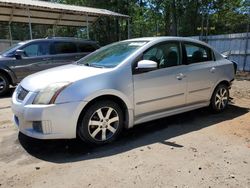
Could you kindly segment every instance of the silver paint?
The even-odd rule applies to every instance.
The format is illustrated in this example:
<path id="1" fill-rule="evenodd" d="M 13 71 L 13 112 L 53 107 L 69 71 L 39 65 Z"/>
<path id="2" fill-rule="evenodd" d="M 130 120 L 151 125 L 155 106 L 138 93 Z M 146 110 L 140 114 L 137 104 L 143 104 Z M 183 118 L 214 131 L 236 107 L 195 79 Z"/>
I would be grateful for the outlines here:
<path id="1" fill-rule="evenodd" d="M 14 92 L 12 99 L 12 109 L 15 115 L 21 119 L 21 123 L 18 128 L 22 132 L 32 137 L 44 139 L 53 138 L 76 138 L 76 133 L 77 121 L 82 111 L 88 103 L 98 97 L 108 95 L 115 96 L 121 99 L 127 107 L 127 116 L 126 127 L 130 128 L 137 124 L 172 115 L 203 107 L 209 105 L 212 94 L 216 86 L 222 81 L 227 81 L 229 84 L 234 78 L 234 71 L 233 64 L 215 51 L 216 61 L 205 62 L 159 69 L 145 73 L 137 74 L 132 74 L 132 64 L 139 55 L 152 46 L 161 42 L 170 41 L 185 41 L 197 43 L 211 48 L 210 46 L 202 42 L 193 39 L 176 37 L 155 37 L 149 38 L 132 39 L 127 41 L 147 41 L 149 42 L 137 50 L 127 58 L 120 64 L 114 68 L 99 68 L 74 65 L 75 64 L 55 68 L 40 72 L 27 77 L 21 82 L 22 87 L 27 90 L 31 91 L 23 102 L 19 103 L 16 99 L 16 92 Z M 32 102 L 37 93 L 42 89 L 52 83 L 66 81 L 72 83 L 62 91 L 56 99 L 55 104 L 47 105 L 33 105 Z M 52 133 L 42 135 L 34 132 L 31 125 L 32 121 L 51 120 Z"/>

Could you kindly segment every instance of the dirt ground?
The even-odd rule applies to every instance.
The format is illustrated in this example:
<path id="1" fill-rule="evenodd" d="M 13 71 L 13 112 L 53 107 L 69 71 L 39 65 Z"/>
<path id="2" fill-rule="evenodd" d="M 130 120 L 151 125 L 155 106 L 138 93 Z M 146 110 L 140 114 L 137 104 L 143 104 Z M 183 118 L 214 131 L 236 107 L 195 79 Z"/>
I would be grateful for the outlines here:
<path id="1" fill-rule="evenodd" d="M 234 83 L 231 92 L 232 101 L 228 109 L 220 114 L 211 114 L 209 110 L 205 108 L 140 125 L 123 133 L 115 143 L 108 145 L 96 147 L 90 147 L 76 140 L 54 140 L 44 141 L 32 139 L 18 133 L 11 120 L 12 116 L 10 105 L 10 96 L 0 99 L 0 187 L 102 187 L 174 187 L 216 187 L 220 188 L 227 187 L 236 188 L 240 187 L 245 188 L 250 187 L 250 81 L 240 79 Z"/>

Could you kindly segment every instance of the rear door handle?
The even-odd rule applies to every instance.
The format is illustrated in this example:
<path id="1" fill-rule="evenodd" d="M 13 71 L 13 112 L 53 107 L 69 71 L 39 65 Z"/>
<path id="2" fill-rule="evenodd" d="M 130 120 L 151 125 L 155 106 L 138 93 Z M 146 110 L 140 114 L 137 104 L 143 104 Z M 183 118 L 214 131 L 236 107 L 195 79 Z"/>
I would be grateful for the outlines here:
<path id="1" fill-rule="evenodd" d="M 212 67 L 210 70 L 211 73 L 214 73 L 216 69 L 215 67 Z"/>
<path id="2" fill-rule="evenodd" d="M 184 74 L 180 73 L 175 77 L 179 80 L 181 80 L 186 76 Z"/>

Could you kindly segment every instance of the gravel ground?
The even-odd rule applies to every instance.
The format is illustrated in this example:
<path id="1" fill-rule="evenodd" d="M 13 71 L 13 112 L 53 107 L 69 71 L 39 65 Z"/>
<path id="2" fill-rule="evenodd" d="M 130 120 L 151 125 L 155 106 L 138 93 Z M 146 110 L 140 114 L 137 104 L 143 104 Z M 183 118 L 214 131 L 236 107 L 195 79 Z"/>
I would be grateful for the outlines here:
<path id="1" fill-rule="evenodd" d="M 103 187 L 208 187 L 216 187 L 220 188 L 227 187 L 250 187 L 250 82 L 243 79 L 234 82 L 231 92 L 233 99 L 228 109 L 220 114 L 212 114 L 205 108 L 140 125 L 130 130 L 124 132 L 116 142 L 109 145 L 94 147 L 90 147 L 76 140 L 55 140 L 43 141 L 29 138 L 17 132 L 11 121 L 12 115 L 10 107 L 10 97 L 0 98 L 0 187 Z"/>

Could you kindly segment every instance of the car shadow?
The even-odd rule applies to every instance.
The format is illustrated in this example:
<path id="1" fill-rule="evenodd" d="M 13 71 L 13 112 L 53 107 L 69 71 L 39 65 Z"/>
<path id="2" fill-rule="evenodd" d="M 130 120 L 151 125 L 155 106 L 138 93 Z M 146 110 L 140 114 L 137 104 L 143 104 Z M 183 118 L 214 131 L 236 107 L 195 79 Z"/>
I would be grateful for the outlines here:
<path id="1" fill-rule="evenodd" d="M 2 96 L 0 96 L 0 99 L 9 98 L 11 97 L 14 92 L 15 88 L 14 87 L 10 88 L 10 89 L 7 93 Z"/>
<path id="2" fill-rule="evenodd" d="M 208 108 L 204 108 L 173 116 L 135 126 L 134 128 L 124 131 L 118 140 L 110 144 L 99 146 L 91 146 L 84 143 L 77 139 L 67 140 L 43 140 L 33 139 L 19 133 L 19 141 L 23 148 L 31 155 L 39 159 L 55 163 L 66 163 L 105 157 L 118 154 L 141 147 L 156 143 L 160 143 L 166 145 L 166 147 L 174 147 L 178 148 L 185 147 L 185 145 L 180 145 L 174 142 L 169 141 L 169 139 L 195 131 L 211 126 L 217 123 L 229 120 L 240 116 L 250 111 L 250 109 L 236 106 L 232 104 L 222 113 L 218 114 L 212 114 Z"/>

